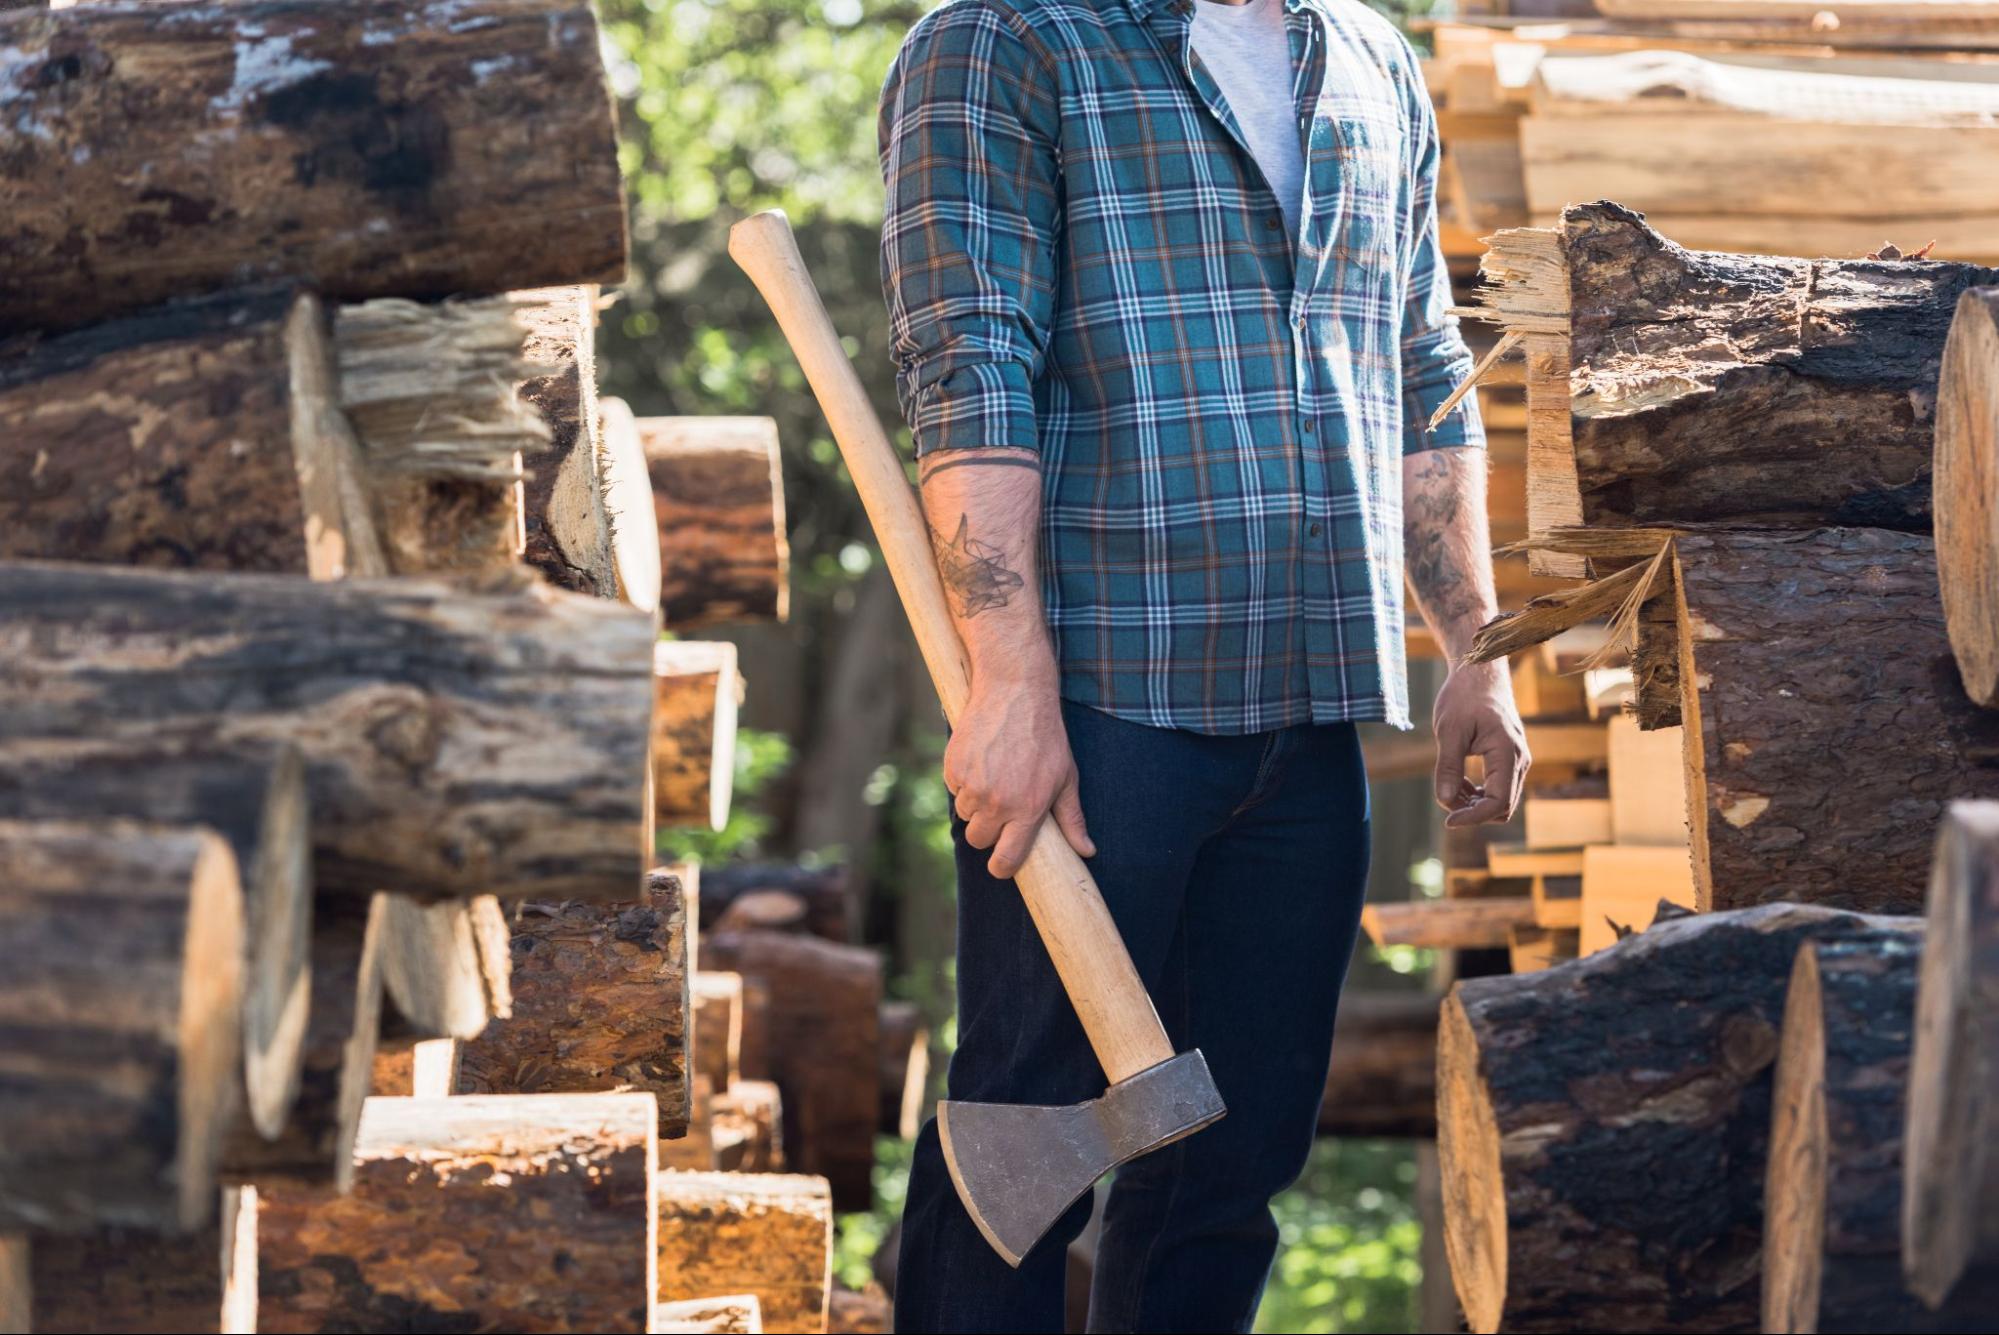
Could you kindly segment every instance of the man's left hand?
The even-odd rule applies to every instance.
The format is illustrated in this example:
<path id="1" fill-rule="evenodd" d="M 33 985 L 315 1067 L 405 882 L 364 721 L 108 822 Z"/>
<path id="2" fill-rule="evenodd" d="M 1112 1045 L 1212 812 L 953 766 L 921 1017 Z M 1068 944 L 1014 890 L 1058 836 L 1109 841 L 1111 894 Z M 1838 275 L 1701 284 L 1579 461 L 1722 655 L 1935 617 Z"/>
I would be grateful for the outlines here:
<path id="1" fill-rule="evenodd" d="M 1522 724 L 1512 696 L 1509 675 L 1503 662 L 1454 667 L 1437 697 L 1434 710 L 1434 730 L 1438 745 L 1434 787 L 1439 804 L 1447 811 L 1446 827 L 1457 828 L 1510 820 L 1519 803 L 1531 761 Z M 1483 783 L 1472 783 L 1466 773 L 1466 756 L 1478 755 L 1483 763 Z"/>

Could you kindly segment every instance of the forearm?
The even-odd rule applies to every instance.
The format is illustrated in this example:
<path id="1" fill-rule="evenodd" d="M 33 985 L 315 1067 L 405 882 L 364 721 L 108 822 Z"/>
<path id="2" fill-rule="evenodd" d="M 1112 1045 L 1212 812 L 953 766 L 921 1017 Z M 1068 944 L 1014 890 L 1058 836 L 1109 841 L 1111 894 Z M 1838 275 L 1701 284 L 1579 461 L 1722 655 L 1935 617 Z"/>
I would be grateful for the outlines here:
<path id="1" fill-rule="evenodd" d="M 1486 508 L 1486 454 L 1481 448 L 1432 449 L 1405 456 L 1403 463 L 1405 566 L 1408 584 L 1425 619 L 1454 667 L 1461 662 L 1479 628 L 1497 615 Z"/>
<path id="2" fill-rule="evenodd" d="M 1037 562 L 1041 485 L 1038 457 L 1029 450 L 999 448 L 938 450 L 919 463 L 922 502 L 953 620 L 967 652 L 974 692 L 999 682 L 1055 685 L 1054 657 L 1039 598 Z"/>

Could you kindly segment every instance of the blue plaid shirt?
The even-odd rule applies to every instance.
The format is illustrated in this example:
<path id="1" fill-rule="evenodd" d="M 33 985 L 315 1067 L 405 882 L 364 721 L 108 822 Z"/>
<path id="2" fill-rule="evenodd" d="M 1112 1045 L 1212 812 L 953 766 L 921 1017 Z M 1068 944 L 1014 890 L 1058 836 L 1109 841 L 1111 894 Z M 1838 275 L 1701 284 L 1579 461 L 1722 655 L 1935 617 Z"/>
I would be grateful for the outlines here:
<path id="1" fill-rule="evenodd" d="M 1281 211 L 1216 84 L 1191 50 L 1192 0 L 951 0 L 914 26 L 886 79 L 880 133 L 887 194 L 882 256 L 902 404 L 919 453 L 999 446 L 1038 451 L 1042 468 L 1041 586 L 1067 698 L 1134 721 L 1211 733 L 1253 733 L 1308 721 L 1381 720 L 1408 727 L 1402 611 L 1401 466 L 1407 452 L 1484 444 L 1472 395 L 1433 432 L 1426 421 L 1472 366 L 1453 319 L 1435 219 L 1436 127 L 1416 59 L 1400 32 L 1357 0 L 1284 0 L 1307 182 L 1298 236 L 1286 236 Z"/>

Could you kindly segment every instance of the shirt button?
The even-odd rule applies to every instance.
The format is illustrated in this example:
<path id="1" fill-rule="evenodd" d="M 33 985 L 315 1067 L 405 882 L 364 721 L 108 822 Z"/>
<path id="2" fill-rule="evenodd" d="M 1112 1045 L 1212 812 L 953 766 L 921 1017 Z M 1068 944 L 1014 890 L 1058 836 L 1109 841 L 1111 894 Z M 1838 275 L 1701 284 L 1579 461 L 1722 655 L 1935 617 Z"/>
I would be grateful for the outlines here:
<path id="1" fill-rule="evenodd" d="M 1320 536 L 1322 529 L 1322 525 L 1318 522 L 1314 522 L 1309 525 L 1308 531 L 1309 535 L 1315 537 Z"/>
<path id="2" fill-rule="evenodd" d="M 1276 215 L 1271 215 L 1266 220 L 1266 225 L 1267 229 L 1274 231 L 1282 229 L 1282 218 Z"/>
<path id="3" fill-rule="evenodd" d="M 1302 431 L 1308 434 L 1313 433 L 1315 424 L 1313 419 L 1309 417 L 1303 419 L 1302 424 Z"/>
<path id="4" fill-rule="evenodd" d="M 1294 318 L 1293 324 L 1296 329 L 1304 329 L 1306 322 L 1305 317 L 1301 315 Z"/>

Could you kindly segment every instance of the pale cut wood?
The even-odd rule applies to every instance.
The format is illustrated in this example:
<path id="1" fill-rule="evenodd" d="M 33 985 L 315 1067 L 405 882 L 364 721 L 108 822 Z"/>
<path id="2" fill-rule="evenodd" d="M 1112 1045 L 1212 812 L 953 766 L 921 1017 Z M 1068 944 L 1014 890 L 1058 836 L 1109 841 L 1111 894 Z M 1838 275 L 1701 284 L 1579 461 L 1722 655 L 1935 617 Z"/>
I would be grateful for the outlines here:
<path id="1" fill-rule="evenodd" d="M 1579 953 L 1589 955 L 1651 926 L 1663 903 L 1691 911 L 1695 908 L 1696 890 L 1688 850 L 1682 847 L 1629 845 L 1604 845 L 1585 849 L 1578 905 Z"/>
<path id="2" fill-rule="evenodd" d="M 1472 1331 L 1743 1331 L 1757 1328 L 1758 1259 L 1773 1063 L 1792 960 L 1800 943 L 1893 926 L 1893 921 L 1813 906 L 1776 904 L 1734 912 L 1696 914 L 1657 924 L 1605 951 L 1545 971 L 1461 981 L 1446 1000 L 1438 1036 L 1439 1138 L 1451 1276 Z M 1632 1190 L 1633 1183 L 1671 1184 L 1671 1190 Z"/>
<path id="3" fill-rule="evenodd" d="M 1351 991 L 1341 998 L 1326 1083 L 1316 1127 L 1321 1136 L 1427 1138 L 1435 1135 L 1436 1091 L 1435 1055 L 1439 996 L 1430 993 Z"/>
<path id="4" fill-rule="evenodd" d="M 1789 215 L 1690 214 L 1647 209 L 1647 221 L 1662 234 L 1693 250 L 1860 260 L 1891 244 L 1908 255 L 1933 242 L 1932 258 L 1988 266 L 1999 265 L 1999 245 L 1985 215 L 1938 215 L 1911 211 L 1892 219 Z M 1559 212 L 1533 214 L 1531 221 L 1538 227 L 1559 226 Z"/>
<path id="5" fill-rule="evenodd" d="M 762 1335 L 763 1329 L 760 1305 L 755 1294 L 735 1294 L 715 1297 L 655 1303 L 651 1329 L 657 1335 Z"/>
<path id="6" fill-rule="evenodd" d="M 1903 1265 L 1910 1289 L 1933 1308 L 1952 1301 L 1967 1275 L 1999 1273 L 1999 802 L 1953 802 L 1939 825 L 1928 898 L 1924 955 L 1921 963 L 1903 1159 Z"/>
<path id="7" fill-rule="evenodd" d="M 194 1232 L 175 1236 L 110 1227 L 72 1235 L 43 1235 L 37 1239 L 32 1259 L 33 1325 L 22 1330 L 99 1332 L 105 1335 L 151 1335 L 164 1330 L 193 1335 L 246 1335 L 257 1330 L 257 1240 L 258 1194 L 254 1187 L 222 1187 L 216 1219 Z"/>
<path id="8" fill-rule="evenodd" d="M 0 912 L 8 954 L 7 980 L 0 988 L 0 1026 L 8 1035 L 8 1075 L 0 1101 L 0 1230 L 76 1231 L 111 1225 L 179 1232 L 199 1226 L 216 1207 L 216 1157 L 241 1089 L 243 906 L 236 860 L 226 840 L 207 828 L 103 821 L 0 821 Z"/>
<path id="9" fill-rule="evenodd" d="M 98 6 L 0 16 L 0 47 L 12 52 L 0 75 L 15 150 L 0 169 L 9 203 L 6 263 L 0 267 L 0 333 L 82 325 L 172 297 L 277 277 L 299 279 L 332 299 L 488 293 L 547 284 L 621 281 L 625 271 L 625 212 L 597 25 L 590 7 L 557 0 L 357 0 L 334 11 L 280 0 L 240 3 Z"/>
<path id="10" fill-rule="evenodd" d="M 518 316 L 528 333 L 523 347 L 536 373 L 519 384 L 519 397 L 538 412 L 549 433 L 549 446 L 528 461 L 523 493 L 526 561 L 559 587 L 611 599 L 618 594 L 609 515 L 604 501 L 605 479 L 600 449 L 595 347 L 598 289 L 590 285 L 519 292 Z"/>
<path id="11" fill-rule="evenodd" d="M 1698 117 L 1721 112 L 1748 113 L 1782 122 L 1934 128 L 1951 125 L 1985 125 L 1999 115 L 1999 82 L 1990 66 L 1968 65 L 1955 69 L 1932 62 L 1908 62 L 1901 68 L 1858 62 L 1802 61 L 1772 62 L 1752 57 L 1730 59 L 1668 49 L 1601 55 L 1549 54 L 1536 63 L 1530 104 L 1536 113 L 1570 116 L 1650 114 L 1669 101 L 1678 115 Z"/>
<path id="12" fill-rule="evenodd" d="M 827 1327 L 834 1208 L 825 1179 L 805 1175 L 663 1172 L 658 1176 L 660 1301 L 671 1302 L 717 1292 L 748 1292 L 758 1297 L 766 1330 L 773 1332 L 825 1332 Z"/>
<path id="13" fill-rule="evenodd" d="M 62 336 L 0 345 L 0 556 L 199 569 L 284 571 L 322 578 L 386 573 L 369 511 L 357 443 L 339 407 L 336 371 L 324 310 L 311 294 L 266 290 L 171 303 Z"/>
<path id="14" fill-rule="evenodd" d="M 1361 925 L 1369 940 L 1377 946 L 1404 945 L 1438 948 L 1479 948 L 1505 945 L 1508 931 L 1514 926 L 1533 923 L 1533 904 L 1530 898 L 1487 897 L 1474 899 L 1456 899 L 1370 904 L 1363 906 Z"/>
<path id="15" fill-rule="evenodd" d="M 1684 848 L 1689 841 L 1686 802 L 1685 736 L 1679 727 L 1644 730 L 1636 715 L 1618 714 L 1607 721 L 1611 815 L 1611 842 L 1624 845 L 1646 845 Z"/>
<path id="16" fill-rule="evenodd" d="M 1542 661 L 1538 655 L 1523 655 L 1513 664 L 1510 679 L 1516 706 L 1523 718 L 1553 718 L 1581 716 L 1584 712 L 1583 682 L 1579 676 L 1557 672 Z"/>
<path id="17" fill-rule="evenodd" d="M 457 1093 L 462 1052 L 461 1040 L 453 1038 L 421 1038 L 400 1033 L 393 1037 L 385 1035 L 379 1040 L 374 1060 L 371 1095 L 389 1097 L 442 1098 Z"/>
<path id="18" fill-rule="evenodd" d="M 492 1017 L 506 1018 L 512 1011 L 507 915 L 493 895 L 479 895 L 466 900 L 425 901 L 401 894 L 387 896 L 381 953 L 381 973 L 385 994 L 410 1030 L 422 1036 L 471 1039 L 483 1033 Z"/>
<path id="19" fill-rule="evenodd" d="M 733 643 L 664 640 L 655 645 L 652 759 L 655 821 L 662 827 L 694 827 L 721 830 L 727 822 L 733 790 L 737 714 L 743 688 L 737 667 L 737 649 Z"/>
<path id="20" fill-rule="evenodd" d="M 677 631 L 728 621 L 785 619 L 788 613 L 788 549 L 778 435 L 775 420 L 765 417 L 654 417 L 636 423 L 649 471 L 663 570 L 662 611 L 666 626 Z"/>
<path id="21" fill-rule="evenodd" d="M 913 1002 L 887 1001 L 878 1008 L 880 1046 L 881 1133 L 912 1141 L 920 1131 L 929 1090 L 930 1058 L 930 1034 L 920 1010 Z"/>
<path id="22" fill-rule="evenodd" d="M 1510 877 L 1579 876 L 1583 868 L 1583 853 L 1580 847 L 1536 849 L 1526 845 L 1494 842 L 1487 846 L 1487 870 L 1495 877 Z"/>
<path id="23" fill-rule="evenodd" d="M 441 583 L 409 579 L 318 583 L 248 573 L 220 581 L 191 574 L 12 562 L 0 568 L 0 773 L 58 744 L 85 761 L 96 754 L 173 756 L 198 744 L 224 755 L 257 756 L 283 741 L 297 744 L 306 761 L 318 893 L 367 896 L 381 889 L 427 896 L 530 895 L 618 898 L 639 884 L 647 853 L 646 751 L 652 699 L 650 619 L 631 608 L 536 587 L 478 595 Z"/>
<path id="24" fill-rule="evenodd" d="M 0 1233 L 0 1335 L 28 1335 L 31 1330 L 31 1240 L 26 1233 Z"/>
<path id="25" fill-rule="evenodd" d="M 1827 11 L 1815 0 L 1592 0 L 1597 11 L 1610 17 L 1638 19 L 1773 19 L 1814 20 Z M 1990 0 L 1842 0 L 1837 13 L 1865 23 L 1947 24 L 1964 21 L 1991 23 L 1999 18 Z"/>
<path id="26" fill-rule="evenodd" d="M 1999 708 L 1999 287 L 1969 290 L 1960 297 L 1946 345 L 1939 383 L 1935 439 L 1937 563 L 1942 605 L 1951 646 L 1967 696 L 1983 706 Z"/>
<path id="27" fill-rule="evenodd" d="M 622 399 L 607 397 L 599 400 L 599 437 L 601 445 L 602 500 L 609 528 L 611 561 L 618 597 L 643 611 L 655 612 L 659 609 L 663 574 L 661 547 L 654 517 L 654 500 L 643 443 L 632 411 Z"/>
<path id="28" fill-rule="evenodd" d="M 657 1105 L 644 1093 L 368 1099 L 356 1152 L 356 1181 L 350 1194 L 286 1190 L 261 1193 L 259 1330 L 299 1334 L 329 1330 L 430 1330 L 468 1326 L 523 1332 L 645 1332 L 657 1279 L 654 1237 Z"/>
<path id="29" fill-rule="evenodd" d="M 693 1051 L 692 1066 L 695 1073 L 706 1077 L 716 1091 L 729 1089 L 740 1072 L 743 1022 L 743 980 L 740 974 L 717 971 L 704 971 L 693 974 L 690 989 L 695 1020 L 692 1033 Z"/>
<path id="30" fill-rule="evenodd" d="M 1590 843 L 1605 843 L 1611 841 L 1611 800 L 1607 797 L 1546 797 L 1529 794 L 1523 802 L 1527 848 L 1534 850 L 1550 850 L 1579 847 Z"/>
<path id="31" fill-rule="evenodd" d="M 1533 928 L 1537 931 L 1563 930 L 1572 931 L 1580 928 L 1583 918 L 1582 876 L 1580 872 L 1573 874 L 1536 874 L 1530 880 L 1530 894 L 1533 906 Z M 1509 946 L 1528 928 L 1515 927 L 1509 935 Z"/>

